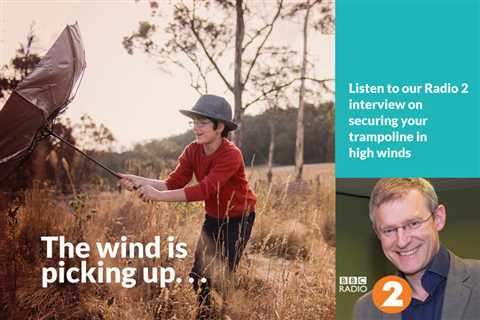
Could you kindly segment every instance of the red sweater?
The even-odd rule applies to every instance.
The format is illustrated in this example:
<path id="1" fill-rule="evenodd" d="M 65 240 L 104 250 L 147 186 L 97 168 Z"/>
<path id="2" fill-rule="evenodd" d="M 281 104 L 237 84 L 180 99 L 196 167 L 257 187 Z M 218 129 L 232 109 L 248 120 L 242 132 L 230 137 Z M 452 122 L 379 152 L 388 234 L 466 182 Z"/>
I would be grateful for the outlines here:
<path id="1" fill-rule="evenodd" d="M 242 215 L 255 209 L 256 197 L 254 193 L 248 188 L 248 181 L 245 174 L 245 170 L 243 158 L 240 150 L 232 143 L 226 139 L 222 139 L 222 143 L 216 151 L 208 156 L 204 154 L 203 146 L 195 142 L 188 145 L 180 156 L 178 164 L 174 171 L 170 174 L 165 182 L 169 190 L 183 188 L 192 178 L 193 173 L 199 183 L 184 189 L 186 195 L 187 201 L 205 201 L 205 208 L 208 215 L 218 219 L 224 219 L 227 217 L 237 217 Z"/>

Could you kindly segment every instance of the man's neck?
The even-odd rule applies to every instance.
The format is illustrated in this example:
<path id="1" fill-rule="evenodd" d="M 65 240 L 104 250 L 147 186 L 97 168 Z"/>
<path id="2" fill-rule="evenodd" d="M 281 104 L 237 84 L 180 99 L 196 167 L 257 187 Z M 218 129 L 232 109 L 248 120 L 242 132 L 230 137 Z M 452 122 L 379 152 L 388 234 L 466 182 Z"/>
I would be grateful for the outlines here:
<path id="1" fill-rule="evenodd" d="M 429 295 L 427 291 L 423 288 L 422 283 L 422 278 L 425 272 L 425 270 L 420 272 L 413 275 L 407 275 L 405 276 L 412 288 L 412 297 L 416 299 L 421 301 L 425 301 L 428 297 Z"/>
<path id="2" fill-rule="evenodd" d="M 433 258 L 434 260 L 437 254 L 438 255 L 440 249 L 440 245 L 438 245 L 435 251 L 436 252 L 432 259 L 425 269 L 414 274 L 409 275 L 405 275 L 405 277 L 411 286 L 412 288 L 412 297 L 416 299 L 421 301 L 425 301 L 428 298 L 429 294 L 423 287 L 422 282 L 422 278 L 425 273 L 429 267 L 433 262 Z"/>
<path id="3" fill-rule="evenodd" d="M 222 140 L 224 140 L 220 137 L 207 144 L 203 145 L 204 153 L 207 155 L 213 154 L 220 146 L 222 144 Z"/>

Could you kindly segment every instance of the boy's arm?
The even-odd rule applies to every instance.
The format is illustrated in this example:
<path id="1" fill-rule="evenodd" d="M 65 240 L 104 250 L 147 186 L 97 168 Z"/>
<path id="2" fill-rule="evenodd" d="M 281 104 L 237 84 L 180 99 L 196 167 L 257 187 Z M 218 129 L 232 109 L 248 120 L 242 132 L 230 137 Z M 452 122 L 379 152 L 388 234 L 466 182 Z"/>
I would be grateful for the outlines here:
<path id="1" fill-rule="evenodd" d="M 181 187 L 171 190 L 159 191 L 151 186 L 145 186 L 137 190 L 142 200 L 147 201 L 181 202 L 184 201 L 196 201 L 205 200 L 216 194 L 238 169 L 243 164 L 243 160 L 240 153 L 232 153 L 218 159 L 216 163 L 207 176 L 199 183 L 193 186 L 183 188 Z M 167 187 L 170 187 L 170 185 L 167 180 Z"/>
<path id="2" fill-rule="evenodd" d="M 168 190 L 160 191 L 156 189 L 151 186 L 144 186 L 137 190 L 137 192 L 142 200 L 147 201 L 156 201 L 173 202 L 177 202 L 188 201 L 185 194 L 184 189 Z"/>
<path id="3" fill-rule="evenodd" d="M 156 189 L 156 190 L 161 191 L 167 190 L 167 188 L 166 184 L 164 180 L 154 179 L 147 179 L 148 181 L 148 185 L 149 185 Z"/>
<path id="4" fill-rule="evenodd" d="M 165 181 L 156 179 L 152 179 L 138 176 L 135 175 L 118 173 L 121 177 L 120 183 L 128 190 L 131 191 L 141 188 L 143 186 L 151 186 L 156 189 L 160 191 L 167 190 L 167 187 Z"/>

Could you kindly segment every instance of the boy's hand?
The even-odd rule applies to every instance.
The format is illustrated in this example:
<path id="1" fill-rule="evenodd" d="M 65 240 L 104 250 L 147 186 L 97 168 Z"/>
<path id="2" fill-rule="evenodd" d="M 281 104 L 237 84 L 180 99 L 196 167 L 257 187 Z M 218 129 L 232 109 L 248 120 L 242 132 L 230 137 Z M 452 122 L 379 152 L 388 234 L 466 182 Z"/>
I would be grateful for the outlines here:
<path id="1" fill-rule="evenodd" d="M 134 175 L 117 173 L 121 177 L 120 184 L 128 190 L 131 191 L 137 190 L 139 188 L 144 184 L 144 179 L 141 177 Z"/>
<path id="2" fill-rule="evenodd" d="M 158 196 L 160 192 L 156 189 L 149 185 L 145 185 L 141 187 L 136 191 L 141 199 L 146 202 L 151 201 L 155 201 L 159 200 L 158 197 Z"/>

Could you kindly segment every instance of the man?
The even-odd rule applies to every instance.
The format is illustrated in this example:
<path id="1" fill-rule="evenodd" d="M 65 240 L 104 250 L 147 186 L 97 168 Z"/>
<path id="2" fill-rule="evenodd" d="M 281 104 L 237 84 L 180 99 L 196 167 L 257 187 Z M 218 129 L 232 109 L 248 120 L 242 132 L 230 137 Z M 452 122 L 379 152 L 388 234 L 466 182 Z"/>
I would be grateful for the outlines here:
<path id="1" fill-rule="evenodd" d="M 412 289 L 412 302 L 401 314 L 388 314 L 382 312 L 374 306 L 371 291 L 364 295 L 355 303 L 353 319 L 415 319 L 430 320 L 449 319 L 456 320 L 463 319 L 467 320 L 480 319 L 480 261 L 459 258 L 440 243 L 439 232 L 444 228 L 446 221 L 446 207 L 438 203 L 438 199 L 433 187 L 427 180 L 419 178 L 394 178 L 390 179 L 380 179 L 375 186 L 370 197 L 370 217 L 374 231 L 380 241 L 384 254 L 397 269 L 400 276 L 406 279 Z"/>
<path id="2" fill-rule="evenodd" d="M 191 109 L 179 111 L 192 119 L 191 124 L 196 140 L 187 146 L 179 158 L 177 167 L 165 181 L 124 174 L 120 174 L 122 178 L 121 183 L 130 191 L 135 190 L 144 201 L 204 201 L 206 213 L 205 219 L 195 253 L 194 263 L 190 275 L 194 280 L 193 285 L 195 290 L 199 292 L 199 306 L 198 319 L 209 319 L 211 315 L 210 289 L 214 275 L 216 280 L 220 273 L 219 281 L 226 281 L 238 265 L 242 253 L 250 236 L 255 217 L 256 196 L 249 188 L 242 155 L 240 150 L 226 138 L 229 131 L 236 129 L 237 125 L 232 122 L 232 109 L 224 98 L 212 95 L 203 95 Z M 194 175 L 198 184 L 187 186 Z"/>

